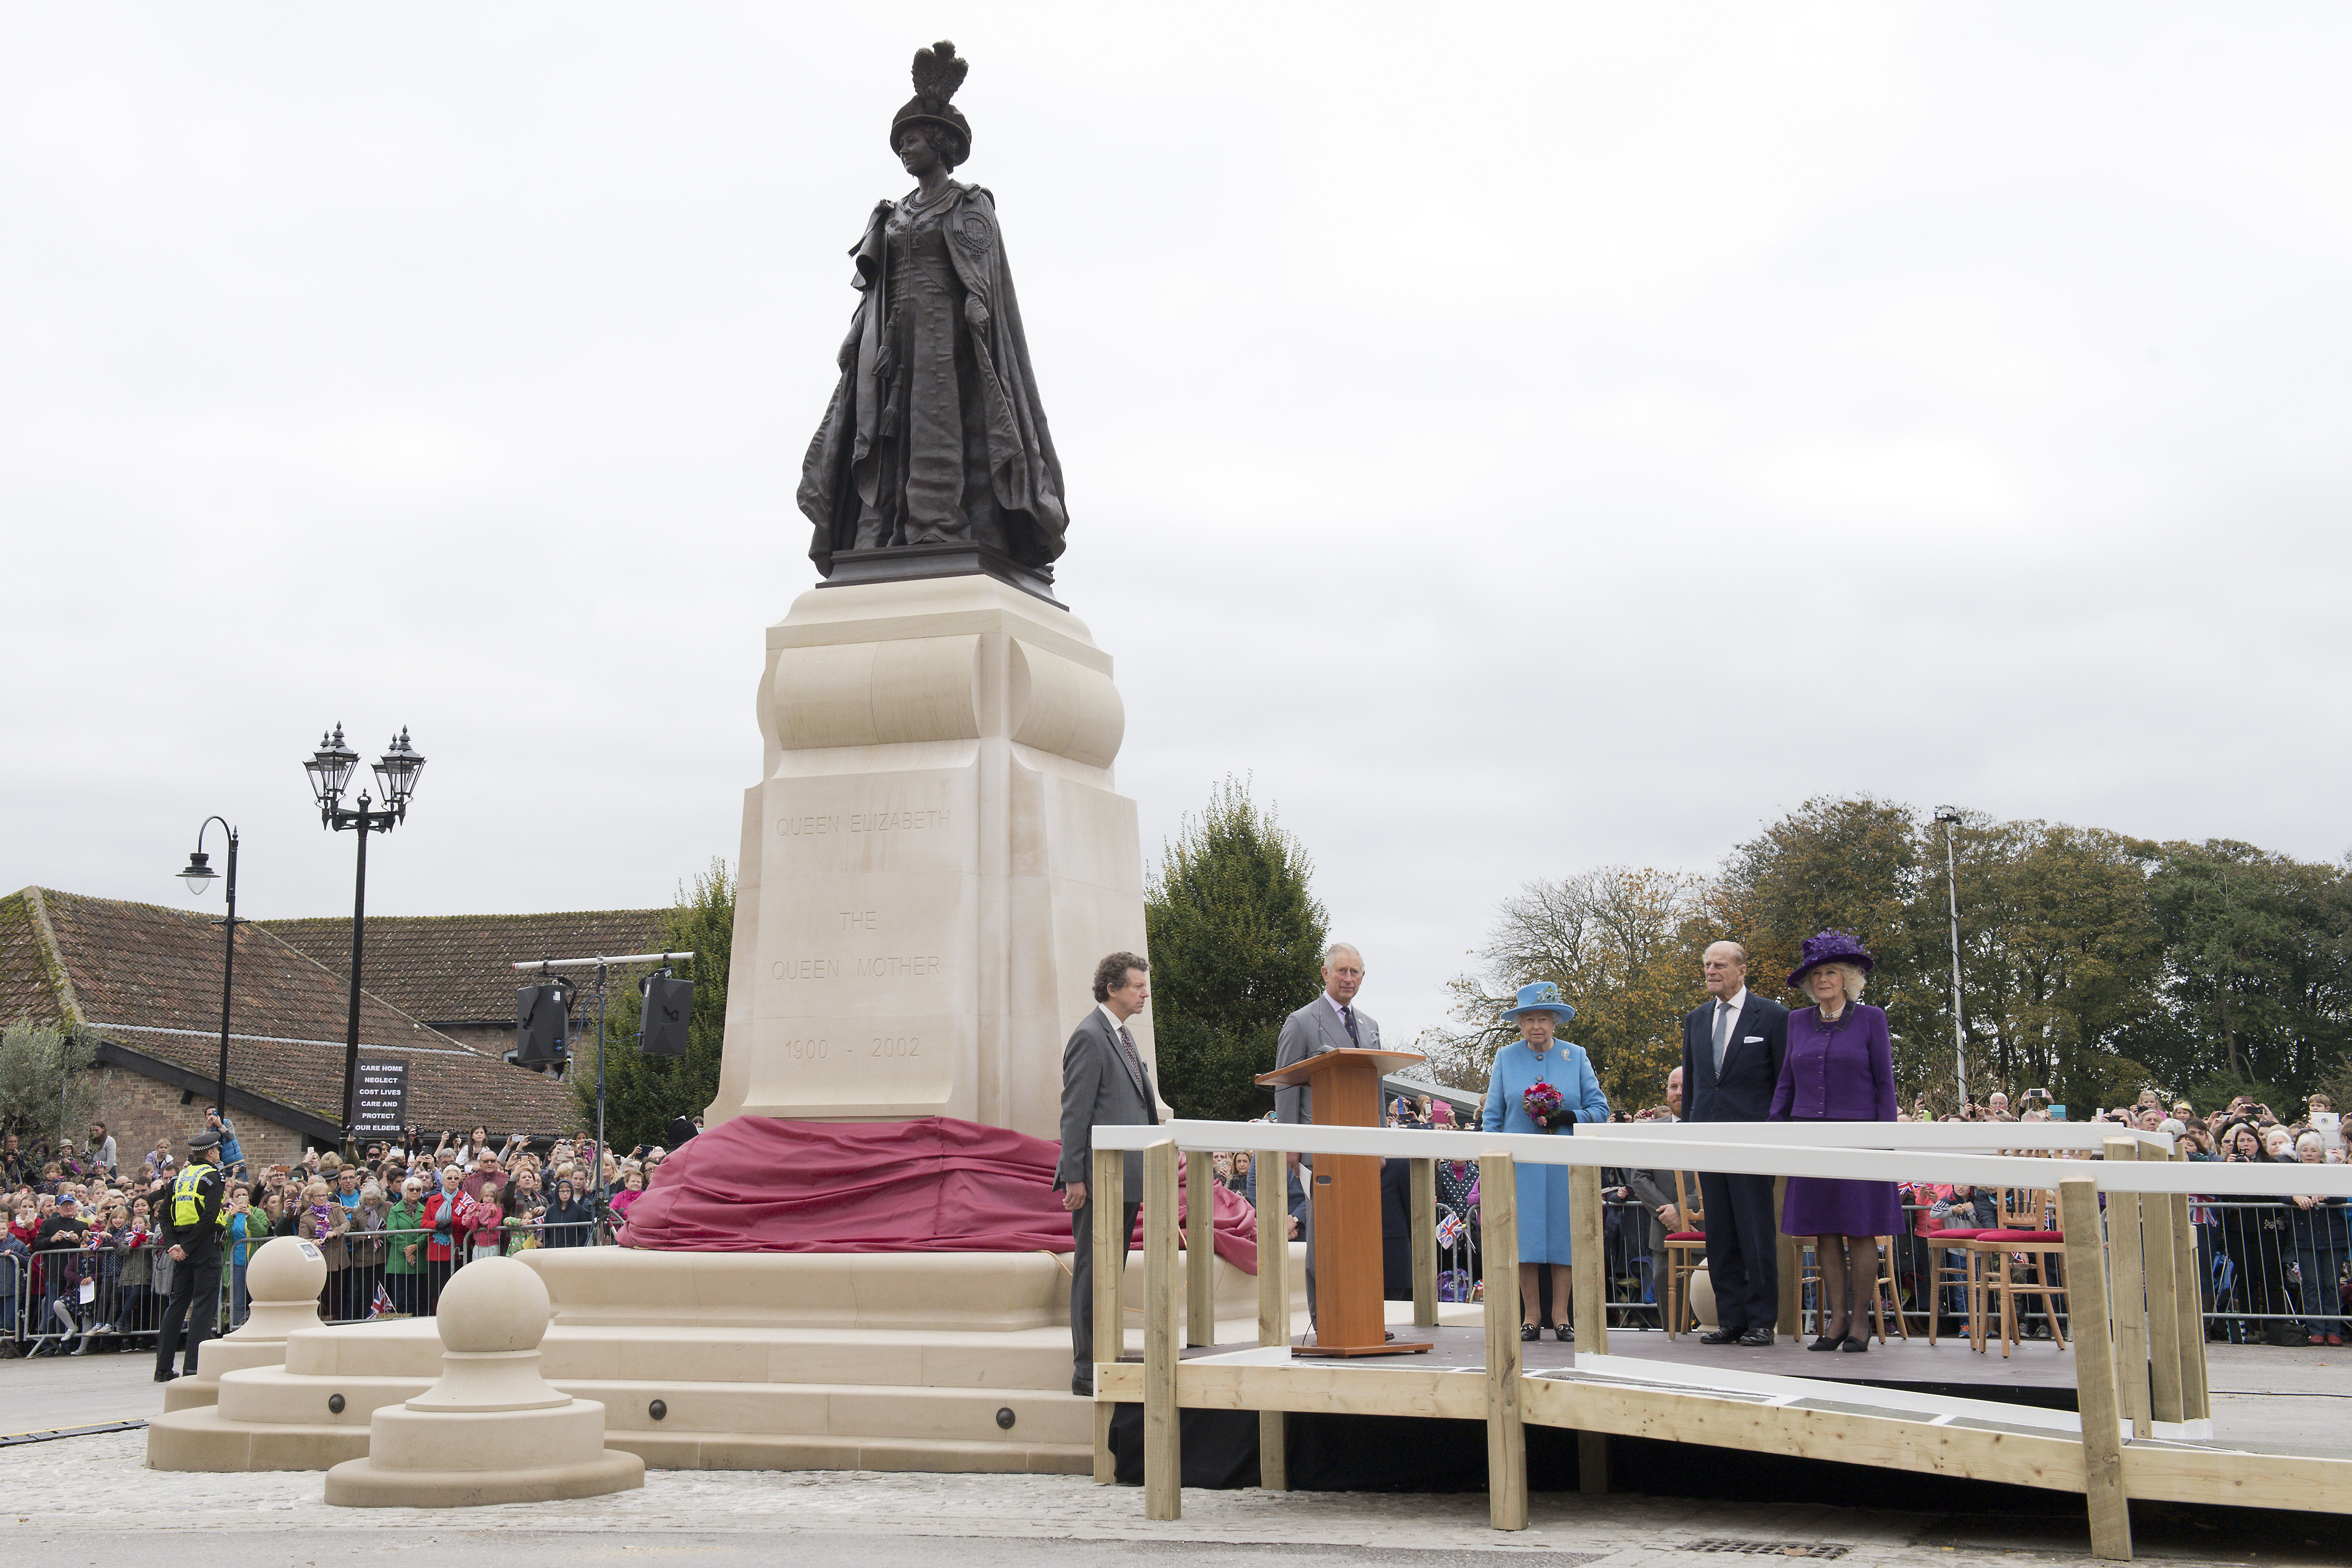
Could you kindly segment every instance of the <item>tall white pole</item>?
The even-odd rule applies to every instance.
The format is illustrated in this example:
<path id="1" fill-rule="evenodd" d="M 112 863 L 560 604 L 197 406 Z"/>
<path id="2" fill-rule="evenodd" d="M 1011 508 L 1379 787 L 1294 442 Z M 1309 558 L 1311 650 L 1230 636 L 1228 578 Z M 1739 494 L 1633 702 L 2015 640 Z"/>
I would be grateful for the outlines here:
<path id="1" fill-rule="evenodd" d="M 1956 860 L 1954 851 L 1954 835 L 1958 818 L 1956 809 L 1937 814 L 1947 828 L 1948 874 L 1948 892 L 1949 903 L 1956 1073 L 1960 1106 L 1963 1111 L 1969 1102 L 1966 1085 L 1965 1040 L 1962 1010 L 1960 957 L 1957 907 Z"/>

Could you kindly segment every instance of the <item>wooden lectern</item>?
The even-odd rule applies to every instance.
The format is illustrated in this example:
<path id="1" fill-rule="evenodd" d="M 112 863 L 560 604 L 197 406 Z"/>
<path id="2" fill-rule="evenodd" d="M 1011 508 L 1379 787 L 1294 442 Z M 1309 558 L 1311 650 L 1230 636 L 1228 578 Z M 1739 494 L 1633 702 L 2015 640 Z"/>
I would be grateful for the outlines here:
<path id="1" fill-rule="evenodd" d="M 1381 1161 L 1374 1156 L 1316 1154 L 1307 1188 L 1312 1205 L 1316 1283 L 1316 1330 L 1313 1345 L 1294 1347 L 1294 1355 L 1353 1356 L 1429 1352 L 1433 1342 L 1389 1341 L 1384 1328 Z M 1418 1052 L 1339 1047 L 1311 1056 L 1286 1068 L 1257 1076 L 1256 1083 L 1271 1088 L 1307 1087 L 1312 1092 L 1314 1119 L 1319 1126 L 1381 1126 L 1381 1079 L 1400 1067 L 1427 1059 Z"/>

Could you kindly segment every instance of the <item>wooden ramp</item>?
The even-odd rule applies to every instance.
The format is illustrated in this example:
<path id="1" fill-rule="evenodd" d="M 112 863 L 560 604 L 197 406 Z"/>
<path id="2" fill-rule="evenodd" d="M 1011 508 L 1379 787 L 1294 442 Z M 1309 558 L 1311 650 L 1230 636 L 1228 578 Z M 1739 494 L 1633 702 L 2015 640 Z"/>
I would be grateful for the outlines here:
<path id="1" fill-rule="evenodd" d="M 1627 1356 L 1579 1353 L 1572 1364 L 1519 1373 L 1517 1400 L 1523 1422 L 1587 1433 L 1685 1443 L 2084 1493 L 2087 1480 L 2080 1416 L 2072 1412 L 1857 1384 L 1678 1365 Z M 1489 1380 L 1484 1366 L 1431 1364 L 1412 1357 L 1389 1362 L 1300 1362 L 1280 1345 L 1187 1356 L 1175 1367 L 1178 1407 L 1336 1415 L 1387 1415 L 1485 1421 L 1489 1414 Z M 2116 1419 L 2125 1498 L 2352 1514 L 2352 1460 L 2241 1450 L 2219 1443 L 2132 1437 L 2128 1419 Z M 1137 1362 L 1099 1366 L 1097 1399 L 1107 1404 L 1144 1401 L 1146 1368 Z"/>
<path id="2" fill-rule="evenodd" d="M 1181 1515 L 1181 1408 L 1259 1412 L 1261 1485 L 1286 1490 L 1286 1415 L 1402 1415 L 1483 1421 L 1491 1524 L 1501 1531 L 1528 1527 L 1527 1425 L 1575 1431 L 1580 1489 L 1609 1490 L 1609 1436 L 1638 1437 L 2067 1491 L 2084 1498 L 2095 1555 L 2129 1561 L 2131 1499 L 2352 1514 L 2352 1459 L 2254 1451 L 2210 1441 L 2210 1413 L 2189 1196 L 2269 1177 L 2217 1164 L 2190 1171 L 2166 1142 L 2101 1137 L 2097 1128 L 2035 1125 L 2036 1147 L 2097 1154 L 2096 1162 L 1855 1147 L 1710 1141 L 1399 1132 L 1370 1128 L 1200 1122 L 1095 1129 L 1094 1168 L 1098 1190 L 1117 1190 L 1124 1145 L 1144 1153 L 1144 1361 L 1097 1363 L 1096 1479 L 1112 1480 L 1108 1418 L 1116 1402 L 1142 1405 L 1145 1518 L 1173 1521 Z M 2043 1183 L 2055 1194 L 2069 1355 L 2076 1412 L 1971 1398 L 1942 1387 L 1891 1387 L 1654 1355 L 1610 1355 L 1600 1184 L 1602 1164 L 1677 1169 L 1685 1158 L 1705 1169 L 1841 1179 L 1892 1180 L 1907 1173 L 1990 1187 Z M 1277 1213 L 1261 1212 L 1258 1346 L 1217 1349 L 1208 1304 L 1180 1300 L 1175 1192 L 1178 1142 L 1185 1149 L 1254 1148 L 1263 1168 L 1280 1169 L 1286 1151 L 1411 1160 L 1414 1342 L 1429 1341 L 1428 1353 L 1356 1360 L 1310 1360 L 1293 1347 Z M 1568 1166 L 1574 1251 L 1574 1354 L 1520 1340 L 1517 1291 L 1489 1290 L 1477 1333 L 1439 1326 L 1427 1171 L 1439 1156 L 1480 1162 L 1482 1258 L 1488 1280 L 1517 1279 L 1516 1163 Z M 1952 1143 L 1966 1128 L 1821 1125 L 1774 1131 L 1810 1138 Z M 2352 1169 L 2306 1166 L 2302 1179 L 2329 1195 L 2352 1196 Z M 1095 1299 L 1097 1345 L 1120 1342 L 1117 1301 L 1105 1290 Z M 1097 1228 L 1096 1277 L 1115 1278 L 1125 1259 L 1109 1226 Z M 1190 1214 L 1189 1246 L 1207 1248 L 1206 1205 Z"/>

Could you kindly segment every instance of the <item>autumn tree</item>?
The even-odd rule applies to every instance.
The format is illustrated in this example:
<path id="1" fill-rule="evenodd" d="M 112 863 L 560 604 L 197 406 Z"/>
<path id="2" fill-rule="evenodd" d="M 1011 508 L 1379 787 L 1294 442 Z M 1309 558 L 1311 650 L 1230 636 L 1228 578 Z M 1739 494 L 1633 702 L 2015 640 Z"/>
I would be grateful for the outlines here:
<path id="1" fill-rule="evenodd" d="M 1832 928 L 1852 933 L 1874 957 L 1867 1000 L 1888 1013 L 1899 1081 L 1912 1091 L 1937 1074 L 1949 1082 L 1951 1053 L 1946 930 L 1939 902 L 1932 922 L 1923 919 L 1927 857 L 1916 812 L 1903 805 L 1862 796 L 1846 799 L 1816 797 L 1734 849 L 1706 891 L 1704 908 L 1719 932 L 1739 942 L 1749 952 L 1748 984 L 1760 994 L 1790 1005 L 1804 1005 L 1784 984 L 1808 937 Z"/>
<path id="2" fill-rule="evenodd" d="M 1698 884 L 1672 873 L 1607 868 L 1530 885 L 1505 902 L 1478 973 L 1453 982 L 1453 1016 L 1465 1026 L 1423 1036 L 1441 1082 L 1481 1088 L 1495 1047 L 1512 1035 L 1498 1020 L 1508 992 L 1531 978 L 1558 981 L 1580 1012 L 1570 1034 L 1591 1048 L 1605 1087 L 1649 1099 L 1650 1071 L 1671 1058 L 1674 1016 L 1697 1001 L 1697 959 L 1708 942 L 1728 935 L 1749 950 L 1748 984 L 1760 994 L 1800 1005 L 1783 984 L 1807 937 L 1831 928 L 1853 933 L 1874 955 L 1866 1000 L 1886 1010 L 1904 1100 L 1924 1093 L 1931 1112 L 1954 1109 L 1960 1096 L 2046 1086 L 2059 1101 L 2087 1109 L 2126 1101 L 2149 1086 L 2210 1108 L 2242 1091 L 2277 1106 L 2322 1085 L 2352 1086 L 2352 863 L 2311 864 L 2228 839 L 2160 845 L 2103 829 L 1960 812 L 1949 828 L 1908 805 L 1861 796 L 1813 798 L 1732 849 L 1715 876 Z M 1952 906 L 1957 902 L 1961 1038 L 1955 1060 Z"/>
<path id="3" fill-rule="evenodd" d="M 1578 1012 L 1561 1036 L 1584 1047 L 1613 1109 L 1663 1102 L 1665 1075 L 1680 1061 L 1681 1019 L 1704 995 L 1696 955 L 1706 941 L 1695 926 L 1699 883 L 1688 876 L 1645 868 L 1608 867 L 1552 881 L 1535 880 L 1503 903 L 1496 923 L 1479 954 L 1485 968 L 1452 981 L 1453 1016 L 1465 1027 L 1423 1037 L 1440 1082 L 1481 1090 L 1495 1051 L 1517 1036 L 1517 1025 L 1501 1017 L 1521 985 L 1549 979 Z"/>

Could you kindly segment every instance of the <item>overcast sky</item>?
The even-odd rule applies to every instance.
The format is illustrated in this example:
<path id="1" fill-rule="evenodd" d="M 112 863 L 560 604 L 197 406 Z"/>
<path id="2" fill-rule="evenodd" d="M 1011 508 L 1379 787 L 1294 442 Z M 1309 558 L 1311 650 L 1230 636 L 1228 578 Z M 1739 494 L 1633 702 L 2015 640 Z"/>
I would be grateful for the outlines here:
<path id="1" fill-rule="evenodd" d="M 1518 884 L 1612 861 L 1698 869 L 1811 795 L 1852 792 L 2333 858 L 2344 852 L 2352 268 L 2352 13 L 2327 5 L 617 6 L 11 6 L 0 12 L 0 527 L 6 531 L 8 678 L 0 684 L 0 883 L 190 904 L 173 876 L 208 811 L 241 826 L 245 910 L 267 917 L 348 910 L 352 840 L 320 828 L 299 764 L 338 719 L 369 758 L 404 723 L 430 760 L 410 822 L 371 852 L 373 910 L 441 914 L 656 904 L 735 837 L 761 752 L 752 710 L 765 628 L 814 580 L 793 494 L 853 300 L 845 257 L 874 199 L 906 188 L 886 141 L 915 47 L 950 35 L 970 61 L 971 178 L 994 191 L 1070 498 L 1060 595 L 1115 657 L 1129 722 L 1118 780 L 1139 804 L 1147 860 L 1225 772 L 1246 773 L 1312 853 L 1335 927 L 1368 953 L 1367 1005 L 1396 1040 L 1444 1018 L 1443 989 Z"/>

